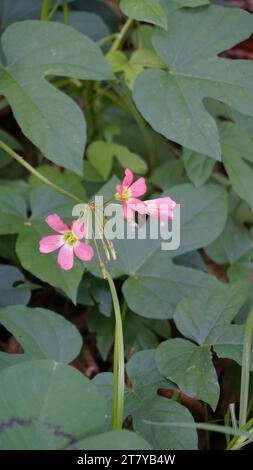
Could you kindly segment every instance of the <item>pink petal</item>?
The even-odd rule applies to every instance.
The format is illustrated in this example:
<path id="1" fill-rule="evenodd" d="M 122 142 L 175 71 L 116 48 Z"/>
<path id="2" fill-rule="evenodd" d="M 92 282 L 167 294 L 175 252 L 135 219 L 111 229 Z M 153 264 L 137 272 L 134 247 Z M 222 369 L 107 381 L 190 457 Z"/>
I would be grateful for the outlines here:
<path id="1" fill-rule="evenodd" d="M 146 203 L 136 198 L 131 198 L 131 199 L 128 203 L 129 207 L 133 210 L 136 211 L 141 214 L 146 214 L 148 213 L 148 209 Z"/>
<path id="2" fill-rule="evenodd" d="M 54 230 L 60 233 L 64 233 L 66 231 L 70 230 L 68 225 L 64 223 L 61 219 L 58 214 L 50 214 L 52 215 L 48 215 L 45 219 L 45 222 Z"/>
<path id="3" fill-rule="evenodd" d="M 74 262 L 74 256 L 73 247 L 70 246 L 66 244 L 62 246 L 59 251 L 57 261 L 60 266 L 63 270 L 68 270 L 72 269 Z"/>
<path id="4" fill-rule="evenodd" d="M 63 238 L 62 235 L 51 235 L 43 238 L 39 241 L 39 251 L 42 253 L 50 253 L 56 250 L 64 244 Z"/>
<path id="5" fill-rule="evenodd" d="M 127 187 L 128 188 L 132 183 L 134 176 L 131 170 L 129 169 L 125 169 L 125 176 L 123 180 L 122 185 L 123 187 Z"/>
<path id="6" fill-rule="evenodd" d="M 157 218 L 161 220 L 166 220 L 173 219 L 173 211 L 176 205 L 176 202 L 169 197 L 164 197 L 166 198 L 160 198 L 152 200 L 144 201 L 147 206 L 149 215 Z"/>
<path id="7" fill-rule="evenodd" d="M 147 189 L 146 185 L 145 178 L 141 177 L 134 183 L 130 186 L 130 190 L 133 197 L 137 197 L 141 196 L 145 193 Z"/>
<path id="8" fill-rule="evenodd" d="M 94 251 L 91 245 L 80 242 L 78 242 L 74 247 L 74 252 L 77 257 L 81 260 L 85 261 L 89 261 L 93 258 L 94 254 Z"/>
<path id="9" fill-rule="evenodd" d="M 133 210 L 128 203 L 124 202 L 123 205 L 123 214 L 125 219 L 134 219 L 134 212 Z"/>
<path id="10" fill-rule="evenodd" d="M 122 193 L 123 187 L 121 185 L 117 184 L 115 187 L 118 194 L 121 195 Z"/>
<path id="11" fill-rule="evenodd" d="M 85 237 L 86 233 L 86 226 L 85 228 L 84 224 L 77 220 L 74 220 L 72 223 L 71 230 L 75 236 L 79 239 L 81 239 Z"/>

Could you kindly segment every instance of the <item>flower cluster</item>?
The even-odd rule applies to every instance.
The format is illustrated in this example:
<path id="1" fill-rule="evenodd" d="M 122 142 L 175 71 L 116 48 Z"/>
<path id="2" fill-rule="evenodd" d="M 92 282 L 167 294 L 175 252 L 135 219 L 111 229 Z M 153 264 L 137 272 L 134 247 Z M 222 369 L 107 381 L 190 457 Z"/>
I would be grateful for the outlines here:
<path id="1" fill-rule="evenodd" d="M 92 260 L 94 253 L 93 247 L 89 243 L 80 241 L 86 239 L 87 231 L 85 225 L 78 220 L 74 220 L 71 226 L 66 225 L 57 214 L 51 214 L 46 217 L 45 222 L 58 234 L 46 236 L 39 241 L 39 249 L 41 253 L 50 253 L 59 249 L 57 260 L 60 267 L 64 270 L 70 270 L 74 266 L 74 256 L 83 261 L 88 261 Z M 133 183 L 134 176 L 131 170 L 126 169 L 124 178 L 121 185 L 116 185 L 116 191 L 114 198 L 118 201 L 122 202 L 123 211 L 123 215 L 131 224 L 135 224 L 134 220 L 136 212 L 143 215 L 154 217 L 162 221 L 173 219 L 173 213 L 176 203 L 169 197 L 143 201 L 138 198 L 145 194 L 147 190 L 145 178 L 141 177 Z M 106 240 L 109 247 L 112 249 L 112 243 L 108 240 Z"/>

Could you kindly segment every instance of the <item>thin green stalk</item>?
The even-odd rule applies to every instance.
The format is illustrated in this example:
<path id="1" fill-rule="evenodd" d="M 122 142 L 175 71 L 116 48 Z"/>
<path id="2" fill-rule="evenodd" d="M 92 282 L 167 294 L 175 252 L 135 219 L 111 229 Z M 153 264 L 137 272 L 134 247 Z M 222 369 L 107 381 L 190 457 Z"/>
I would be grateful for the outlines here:
<path id="1" fill-rule="evenodd" d="M 112 429 L 122 429 L 123 420 L 124 414 L 124 346 L 122 325 L 122 321 L 119 302 L 115 285 L 109 273 L 106 271 L 107 278 L 111 292 L 114 307 L 115 317 L 115 330 L 114 347 L 113 370 L 113 394 L 112 417 Z"/>
<path id="2" fill-rule="evenodd" d="M 68 197 L 76 202 L 82 203 L 84 201 L 68 191 L 65 190 L 52 182 L 40 173 L 27 162 L 18 154 L 6 144 L 2 141 L 0 139 L 0 148 L 1 148 L 32 174 L 33 174 L 45 184 L 57 192 L 67 197 Z"/>
<path id="3" fill-rule="evenodd" d="M 251 362 L 251 350 L 253 330 L 253 307 L 249 313 L 245 326 L 244 338 L 243 349 L 242 366 L 241 377 L 240 403 L 239 422 L 239 428 L 244 426 L 247 420 L 248 399 L 249 391 L 250 368 Z"/>
<path id="4" fill-rule="evenodd" d="M 241 428 L 243 429 L 237 429 L 238 435 L 235 435 L 227 447 L 227 450 L 237 450 L 253 440 L 253 436 L 252 432 L 253 426 L 253 418 L 252 418 Z M 242 433 L 246 432 L 249 431 L 248 436 L 244 436 Z"/>
<path id="5" fill-rule="evenodd" d="M 117 36 L 114 42 L 111 47 L 110 52 L 114 52 L 117 51 L 123 42 L 127 34 L 133 23 L 133 19 L 129 18 L 127 20 L 119 34 Z"/>
<path id="6" fill-rule="evenodd" d="M 40 15 L 41 21 L 48 21 L 48 17 L 51 4 L 51 0 L 43 0 L 41 11 L 41 17 Z"/>
<path id="7" fill-rule="evenodd" d="M 114 33 L 112 34 L 111 34 L 97 41 L 97 43 L 100 47 L 103 46 L 109 42 L 115 39 L 115 38 L 119 35 Z"/>
<path id="8" fill-rule="evenodd" d="M 67 25 L 69 24 L 69 13 L 67 0 L 64 0 L 63 5 L 63 14 L 64 24 Z"/>
<path id="9" fill-rule="evenodd" d="M 123 326 L 126 318 L 126 315 L 128 307 L 126 301 L 124 301 L 122 308 L 122 322 Z"/>
<path id="10" fill-rule="evenodd" d="M 58 3 L 57 1 L 55 4 L 48 15 L 47 20 L 50 21 L 51 21 L 54 16 L 56 13 L 60 5 L 59 1 Z"/>

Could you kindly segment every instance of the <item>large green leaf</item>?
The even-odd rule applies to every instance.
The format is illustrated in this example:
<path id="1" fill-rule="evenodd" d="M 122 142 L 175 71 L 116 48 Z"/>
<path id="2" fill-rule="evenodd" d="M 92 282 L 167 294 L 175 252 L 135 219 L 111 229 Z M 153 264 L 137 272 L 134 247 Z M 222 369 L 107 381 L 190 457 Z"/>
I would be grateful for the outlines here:
<path id="1" fill-rule="evenodd" d="M 183 392 L 190 396 L 204 401 L 209 404 L 215 411 L 219 397 L 219 386 L 216 372 L 213 366 L 211 353 L 208 346 L 199 347 L 187 340 L 179 338 L 175 338 L 161 343 L 157 349 L 156 356 L 157 364 L 161 373 L 170 380 L 174 381 Z"/>
<path id="2" fill-rule="evenodd" d="M 144 21 L 150 23 L 158 25 L 166 29 L 167 25 L 166 15 L 163 9 L 160 4 L 160 0 L 120 0 L 120 7 L 126 16 L 140 21 Z"/>
<path id="3" fill-rule="evenodd" d="M 155 70 L 146 70 L 139 75 L 134 85 L 134 99 L 137 106 L 145 118 L 156 131 L 188 148 L 217 159 L 221 158 L 218 132 L 215 122 L 204 106 L 203 99 L 207 97 L 217 99 L 246 114 L 253 115 L 253 86 L 252 82 L 253 68 L 251 61 L 235 61 L 218 57 L 218 54 L 250 36 L 253 30 L 253 20 L 250 14 L 238 9 L 231 9 L 213 5 L 209 7 L 198 9 L 180 9 L 168 1 L 164 7 L 168 14 L 168 32 L 158 28 L 153 37 L 153 44 L 156 52 L 168 66 L 169 71 Z M 199 25 L 205 25 L 200 30 Z"/>
<path id="4" fill-rule="evenodd" d="M 184 149 L 183 156 L 183 161 L 186 172 L 189 178 L 195 187 L 199 187 L 203 185 L 208 179 L 212 172 L 213 166 L 214 168 L 214 163 L 213 159 L 209 157 L 196 152 L 189 151 L 188 149 Z"/>
<path id="5" fill-rule="evenodd" d="M 20 194 L 18 190 L 13 187 L 11 190 L 7 191 L 5 186 L 1 184 L 0 189 L 0 234 L 9 234 L 16 233 L 23 228 L 26 220 L 26 203 L 24 197 Z"/>
<path id="6" fill-rule="evenodd" d="M 221 137 L 222 159 L 232 185 L 237 194 L 249 204 L 252 210 L 253 206 L 252 183 L 253 175 L 253 142 L 246 132 L 231 122 L 221 124 Z"/>
<path id="7" fill-rule="evenodd" d="M 125 414 L 134 416 L 138 410 L 143 400 L 151 399 L 156 397 L 159 388 L 175 388 L 175 385 L 164 378 L 158 369 L 155 359 L 155 349 L 151 349 L 147 350 L 143 350 L 134 354 L 127 364 L 126 372 L 132 384 L 127 389 L 125 400 Z"/>
<path id="8" fill-rule="evenodd" d="M 168 318 L 172 316 L 175 306 L 188 292 L 196 291 L 201 287 L 209 286 L 216 281 L 205 273 L 182 266 L 176 266 L 171 262 L 171 258 L 207 245 L 211 237 L 214 241 L 224 228 L 227 215 L 227 194 L 221 187 L 213 185 L 207 185 L 197 189 L 187 183 L 171 189 L 168 194 L 177 202 L 181 204 L 181 217 L 180 232 L 181 240 L 180 247 L 175 251 L 161 251 L 161 240 L 120 240 L 115 243 L 119 259 L 118 265 L 123 272 L 130 276 L 123 286 L 123 293 L 130 308 L 138 314 L 151 318 Z"/>
<path id="9" fill-rule="evenodd" d="M 210 344 L 209 336 L 213 328 L 225 324 L 229 325 L 239 310 L 246 301 L 249 288 L 247 284 L 239 282 L 238 283 L 226 284 L 221 283 L 202 291 L 198 294 L 194 296 L 188 296 L 180 302 L 176 309 L 174 317 L 177 327 L 182 334 L 201 345 L 204 344 Z"/>
<path id="10" fill-rule="evenodd" d="M 100 434 L 84 439 L 76 444 L 75 448 L 77 447 L 81 450 L 85 449 L 88 450 L 121 450 L 150 450 L 151 448 L 150 444 L 140 436 L 133 432 L 126 430 L 122 430 L 118 431 L 110 431 L 106 433 Z"/>
<path id="11" fill-rule="evenodd" d="M 112 75 L 98 46 L 82 34 L 67 26 L 57 23 L 28 20 L 10 25 L 2 36 L 2 46 L 8 63 L 0 66 L 0 93 L 6 97 L 12 107 L 14 115 L 24 133 L 44 154 L 48 158 L 58 164 L 80 174 L 82 173 L 82 159 L 85 143 L 85 122 L 81 111 L 74 102 L 47 82 L 45 76 L 54 75 L 81 78 L 79 79 L 100 80 L 112 78 Z"/>
<path id="12" fill-rule="evenodd" d="M 197 450 L 197 435 L 196 430 L 190 433 L 187 430 L 180 427 L 172 429 L 168 426 L 165 426 L 166 423 L 189 423 L 194 424 L 194 421 L 189 411 L 184 407 L 175 401 L 162 397 L 156 397 L 153 399 L 144 400 L 134 418 L 134 429 L 144 437 L 157 450 Z"/>
<path id="13" fill-rule="evenodd" d="M 156 358 L 160 372 L 173 381 L 188 395 L 205 401 L 215 410 L 219 397 L 219 387 L 215 370 L 212 363 L 211 347 L 222 357 L 228 357 L 240 363 L 242 358 L 243 326 L 229 324 L 247 299 L 248 287 L 245 283 L 219 284 L 208 289 L 202 289 L 199 293 L 185 297 L 177 306 L 174 317 L 177 328 L 182 334 L 199 345 L 194 344 L 187 340 L 175 338 L 161 343 L 157 350 Z"/>
<path id="14" fill-rule="evenodd" d="M 7 307 L 0 310 L 0 323 L 10 332 L 14 335 L 31 359 L 52 359 L 58 362 L 70 363 L 77 355 L 80 351 L 82 344 L 82 338 L 75 326 L 66 320 L 61 316 L 49 310 L 37 308 L 31 308 L 19 306 Z"/>
<path id="15" fill-rule="evenodd" d="M 107 26 L 102 17 L 90 12 L 82 11 L 76 12 L 78 11 L 69 11 L 69 24 L 75 29 L 91 38 L 92 40 L 97 41 L 109 35 L 109 30 Z M 59 12 L 53 17 L 54 21 L 64 22 L 64 17 L 63 12 Z"/>
<path id="16" fill-rule="evenodd" d="M 114 156 L 118 160 L 119 164 L 124 168 L 128 167 L 134 172 L 140 174 L 145 174 L 147 171 L 147 163 L 136 154 L 129 151 L 128 148 L 116 143 L 110 142 L 98 141 L 94 141 L 89 147 L 87 153 L 88 158 L 91 163 L 101 177 L 105 181 L 107 180 L 112 169 Z"/>
<path id="17" fill-rule="evenodd" d="M 205 250 L 208 256 L 218 264 L 233 264 L 241 258 L 252 250 L 253 246 L 253 239 L 248 231 L 244 225 L 240 225 L 236 223 L 230 218 L 228 220 L 223 232 L 213 243 L 208 246 Z"/>
<path id="18" fill-rule="evenodd" d="M 31 292 L 30 294 L 31 288 L 27 282 L 26 286 L 24 283 L 25 279 L 23 273 L 13 266 L 7 265 L 0 265 L 0 308 L 10 305 L 26 305 L 30 298 Z M 15 283 L 18 283 L 18 285 L 14 286 Z"/>
<path id="19" fill-rule="evenodd" d="M 82 438 L 99 432 L 105 418 L 105 401 L 98 391 L 94 383 L 86 378 L 79 372 L 72 367 L 56 363 L 56 361 L 42 360 L 28 362 L 10 367 L 1 372 L 0 411 L 1 440 L 0 445 L 1 450 L 55 450 L 65 448 L 76 443 Z"/>

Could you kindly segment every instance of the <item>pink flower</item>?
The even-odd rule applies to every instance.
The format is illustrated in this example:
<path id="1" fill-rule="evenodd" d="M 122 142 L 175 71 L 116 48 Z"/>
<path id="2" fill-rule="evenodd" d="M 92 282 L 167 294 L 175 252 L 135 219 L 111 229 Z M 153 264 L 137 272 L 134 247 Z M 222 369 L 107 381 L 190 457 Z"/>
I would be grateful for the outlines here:
<path id="1" fill-rule="evenodd" d="M 124 218 L 129 219 L 129 221 L 133 223 L 135 210 L 141 214 L 146 214 L 154 217 L 162 221 L 173 219 L 173 211 L 177 203 L 169 197 L 160 198 L 152 200 L 142 201 L 137 197 L 144 195 L 147 189 L 145 179 L 142 177 L 133 183 L 134 176 L 130 169 L 125 169 L 125 176 L 121 185 L 116 185 L 117 194 L 115 194 L 115 198 L 123 203 L 123 208 Z"/>
<path id="2" fill-rule="evenodd" d="M 147 207 L 148 214 L 162 221 L 169 220 L 173 219 L 173 211 L 176 205 L 175 201 L 169 197 L 165 197 L 163 198 L 159 198 L 157 199 L 144 201 Z"/>
<path id="3" fill-rule="evenodd" d="M 57 261 L 61 268 L 65 270 L 71 270 L 74 264 L 74 255 L 82 261 L 89 261 L 93 258 L 94 252 L 92 247 L 87 243 L 79 241 L 84 238 L 86 234 L 85 226 L 77 220 L 74 220 L 71 227 L 65 224 L 57 214 L 51 214 L 46 217 L 45 222 L 54 230 L 60 234 L 46 236 L 39 241 L 39 249 L 41 253 L 50 253 L 60 248 L 57 259 Z"/>
<path id="4" fill-rule="evenodd" d="M 125 176 L 123 180 L 122 185 L 116 185 L 117 194 L 115 194 L 115 198 L 123 203 L 123 210 L 124 218 L 129 219 L 133 219 L 134 215 L 134 210 L 141 214 L 145 214 L 147 209 L 145 203 L 137 198 L 145 194 L 147 189 L 145 179 L 142 177 L 133 183 L 134 176 L 131 170 L 127 169 L 125 171 Z"/>

